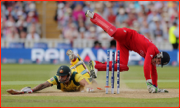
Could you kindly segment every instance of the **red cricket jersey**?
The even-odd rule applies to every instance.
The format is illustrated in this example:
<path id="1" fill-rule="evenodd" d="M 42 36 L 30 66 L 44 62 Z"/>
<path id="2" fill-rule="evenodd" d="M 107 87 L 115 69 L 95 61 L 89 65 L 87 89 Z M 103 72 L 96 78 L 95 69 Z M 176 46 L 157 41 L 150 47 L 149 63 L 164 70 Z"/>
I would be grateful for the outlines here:
<path id="1" fill-rule="evenodd" d="M 152 79 L 152 83 L 156 86 L 157 86 L 157 74 L 156 65 L 153 65 L 151 62 L 154 56 L 155 57 L 159 52 L 159 51 L 157 47 L 148 39 L 144 36 L 138 33 L 134 30 L 127 28 L 118 28 L 116 32 L 113 36 L 117 43 L 116 48 L 116 50 L 120 50 L 121 54 L 120 52 L 121 57 L 120 58 L 120 62 L 127 64 L 128 60 L 129 52 L 129 50 L 136 52 L 144 58 L 145 58 L 144 63 L 144 75 L 146 79 Z"/>

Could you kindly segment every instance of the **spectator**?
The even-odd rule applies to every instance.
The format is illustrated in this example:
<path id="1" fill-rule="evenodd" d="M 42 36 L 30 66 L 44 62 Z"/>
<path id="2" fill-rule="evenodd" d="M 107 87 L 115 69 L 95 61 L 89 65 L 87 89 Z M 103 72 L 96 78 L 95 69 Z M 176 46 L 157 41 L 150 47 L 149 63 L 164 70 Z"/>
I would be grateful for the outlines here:
<path id="1" fill-rule="evenodd" d="M 10 41 L 12 41 L 14 39 L 18 39 L 19 35 L 18 37 L 17 31 L 15 27 L 15 22 L 12 16 L 10 15 L 9 15 L 8 19 L 5 23 L 4 28 L 3 26 L 4 31 L 3 29 L 3 35 L 6 37 L 4 38 Z"/>
<path id="2" fill-rule="evenodd" d="M 20 31 L 20 38 L 22 39 L 26 39 L 26 37 L 27 33 L 24 31 Z"/>
<path id="3" fill-rule="evenodd" d="M 179 26 L 175 29 L 174 33 L 177 39 L 178 38 L 179 40 Z"/>
<path id="4" fill-rule="evenodd" d="M 156 24 L 156 28 L 153 32 L 155 38 L 157 42 L 162 42 L 163 40 L 163 31 L 160 27 L 160 25 L 157 21 Z"/>
<path id="5" fill-rule="evenodd" d="M 38 33 L 37 35 L 35 28 L 35 25 L 32 25 L 30 29 L 30 31 L 27 35 L 26 39 L 29 41 L 33 40 L 38 41 L 39 41 L 40 37 Z"/>
<path id="6" fill-rule="evenodd" d="M 100 42 L 99 41 L 95 41 L 94 44 L 93 48 L 96 49 L 101 49 L 102 47 Z"/>
<path id="7" fill-rule="evenodd" d="M 158 13 L 156 9 L 154 9 L 154 5 L 152 8 L 151 6 L 151 12 L 148 16 L 147 19 L 147 23 L 149 24 L 154 20 L 152 19 L 156 17 L 158 19 L 163 19 L 161 17 Z"/>
<path id="8" fill-rule="evenodd" d="M 64 25 L 65 21 L 64 20 L 64 13 L 65 15 L 64 8 L 64 3 L 59 3 L 57 7 L 58 7 L 57 10 L 55 17 L 55 21 L 59 22 L 58 23 L 58 28 L 61 29 Z"/>
<path id="9" fill-rule="evenodd" d="M 22 1 L 18 1 L 13 5 L 15 5 L 11 12 L 11 14 L 13 17 L 15 21 L 16 23 L 19 18 L 19 16 L 23 14 L 22 9 L 23 11 Z"/>
<path id="10" fill-rule="evenodd" d="M 159 18 L 157 17 L 153 17 L 153 20 L 149 25 L 150 34 L 155 38 L 153 32 L 153 31 L 157 29 L 157 25 L 160 25 L 161 23 Z M 159 27 L 162 28 L 162 26 Z"/>
<path id="11" fill-rule="evenodd" d="M 129 27 L 132 27 L 133 23 L 133 22 L 137 20 L 135 14 L 131 12 L 127 14 L 129 15 L 128 16 L 127 23 Z"/>
<path id="12" fill-rule="evenodd" d="M 115 24 L 116 16 L 117 15 L 114 15 L 112 8 L 107 8 L 109 9 L 109 13 L 107 17 L 108 21 L 114 25 Z"/>
<path id="13" fill-rule="evenodd" d="M 150 40 L 152 41 L 154 38 L 151 37 L 149 27 L 148 29 L 148 25 L 146 21 L 145 20 L 142 24 L 142 26 L 140 28 L 140 34 L 141 34 L 145 36 Z"/>
<path id="14" fill-rule="evenodd" d="M 77 26 L 78 26 L 78 22 L 81 22 L 79 21 L 84 22 L 85 22 L 86 18 L 85 15 L 85 11 L 84 13 L 83 8 L 81 4 L 77 4 L 72 14 L 72 16 Z"/>
<path id="15" fill-rule="evenodd" d="M 73 1 L 73 4 L 71 6 L 74 11 L 74 8 L 76 8 L 77 5 L 81 5 L 83 7 L 85 6 L 84 1 Z M 73 7 L 75 7 L 73 8 Z"/>
<path id="16" fill-rule="evenodd" d="M 25 3 L 25 12 L 28 13 L 32 11 L 34 11 L 35 13 L 36 7 L 36 6 L 34 2 L 32 1 L 28 1 L 26 2 Z"/>
<path id="17" fill-rule="evenodd" d="M 8 41 L 14 41 L 19 39 L 19 35 L 15 27 L 11 27 L 9 32 L 7 33 L 6 38 Z"/>
<path id="18" fill-rule="evenodd" d="M 94 7 L 90 4 L 93 2 L 89 1 L 84 1 L 85 3 L 85 7 L 83 9 L 84 12 L 86 12 L 86 10 L 90 10 L 93 11 L 94 9 Z"/>
<path id="19" fill-rule="evenodd" d="M 30 11 L 28 14 L 26 21 L 27 21 L 28 25 L 28 26 L 32 23 L 34 23 L 32 22 L 38 23 L 38 19 L 37 16 L 36 16 L 34 11 Z"/>
<path id="20" fill-rule="evenodd" d="M 163 34 L 164 39 L 167 41 L 169 36 L 168 33 L 170 26 L 170 22 L 168 18 L 166 17 L 165 17 L 162 22 L 162 26 Z"/>
<path id="21" fill-rule="evenodd" d="M 5 28 L 6 28 L 5 18 L 2 17 L 1 20 L 1 38 L 4 38 L 2 39 L 6 38 L 5 34 L 6 30 Z"/>
<path id="22" fill-rule="evenodd" d="M 30 25 L 31 27 L 34 23 L 37 27 L 38 23 L 38 17 L 37 15 L 35 3 L 30 1 L 22 1 L 6 1 L 1 3 L 2 9 L 1 13 L 2 11 L 1 21 L 3 21 L 1 29 L 2 30 L 2 34 L 1 38 L 3 38 L 14 41 L 15 40 L 17 40 L 22 37 L 22 38 L 26 38 L 26 35 L 29 28 L 30 30 Z M 36 30 L 40 33 L 39 28 L 38 30 L 36 26 Z M 38 36 L 39 38 L 39 33 Z M 30 33 L 29 31 L 28 33 Z"/>
<path id="23" fill-rule="evenodd" d="M 175 49 L 178 49 L 179 43 L 179 38 L 177 34 L 177 32 L 175 36 L 175 31 L 177 28 L 177 24 L 175 21 L 171 27 L 170 26 L 169 33 L 169 41 L 172 45 L 174 50 Z M 178 38 L 177 39 L 177 37 L 178 37 Z"/>
<path id="24" fill-rule="evenodd" d="M 70 40 L 72 43 L 73 40 L 78 38 L 79 34 L 78 29 L 77 31 L 77 26 L 73 23 L 69 23 L 67 27 L 65 27 L 63 31 L 65 32 L 63 32 L 64 34 L 64 38 Z"/>
<path id="25" fill-rule="evenodd" d="M 138 14 L 138 18 L 137 16 L 138 23 L 146 22 L 147 18 L 147 16 L 145 15 L 146 14 L 140 11 Z"/>
<path id="26" fill-rule="evenodd" d="M 103 15 L 106 20 L 107 18 L 106 14 L 105 16 L 104 13 L 104 5 L 102 1 L 96 1 L 96 3 L 94 3 L 95 8 L 95 12 L 100 13 L 98 14 Z"/>
<path id="27" fill-rule="evenodd" d="M 112 37 L 108 36 L 108 34 L 106 32 L 102 31 L 98 36 L 98 40 L 101 41 L 105 40 L 103 41 L 109 41 L 113 39 Z"/>
<path id="28" fill-rule="evenodd" d="M 176 42 L 178 47 L 179 45 L 179 26 L 175 29 L 174 34 L 176 37 Z"/>
<path id="29" fill-rule="evenodd" d="M 22 16 L 21 19 L 20 17 L 16 24 L 17 30 L 18 28 L 18 33 L 20 33 L 22 31 L 27 32 L 27 24 L 23 18 Z"/>
<path id="30" fill-rule="evenodd" d="M 118 26 L 124 22 L 126 22 L 126 21 L 128 17 L 125 12 L 125 9 L 123 8 L 119 8 L 118 14 L 116 18 L 116 26 Z"/>
<path id="31" fill-rule="evenodd" d="M 85 35 L 85 39 L 91 39 L 96 40 L 97 38 L 96 34 L 96 30 L 94 26 L 90 26 L 92 27 L 89 27 L 89 29 L 86 33 Z"/>
<path id="32" fill-rule="evenodd" d="M 84 22 L 80 22 L 82 21 L 78 22 L 79 28 L 78 26 L 78 30 L 80 34 L 81 35 L 77 38 L 82 38 L 83 40 L 85 33 L 85 27 Z"/>
<path id="33" fill-rule="evenodd" d="M 114 39 L 110 41 L 110 47 L 108 48 L 115 49 L 116 47 L 116 41 Z"/>
<path id="34" fill-rule="evenodd" d="M 62 30 L 64 26 L 67 26 L 68 21 L 71 20 L 71 16 L 72 10 L 70 7 L 70 4 L 68 4 L 69 2 L 65 4 L 62 2 L 58 4 L 57 13 L 56 11 L 55 21 L 57 21 L 58 25 L 58 29 Z"/>

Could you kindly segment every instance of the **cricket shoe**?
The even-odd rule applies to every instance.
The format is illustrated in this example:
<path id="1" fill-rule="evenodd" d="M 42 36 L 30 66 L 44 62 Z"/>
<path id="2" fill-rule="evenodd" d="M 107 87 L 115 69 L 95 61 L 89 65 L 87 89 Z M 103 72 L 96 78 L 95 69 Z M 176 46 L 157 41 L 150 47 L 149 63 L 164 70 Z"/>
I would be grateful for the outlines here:
<path id="1" fill-rule="evenodd" d="M 87 10 L 85 14 L 87 18 L 88 17 L 93 18 L 94 16 L 94 12 L 92 12 L 89 10 Z"/>
<path id="2" fill-rule="evenodd" d="M 97 78 L 97 72 L 98 70 L 93 66 L 95 66 L 95 62 L 91 60 L 90 60 L 89 64 L 90 70 L 90 76 L 93 78 Z"/>
<path id="3" fill-rule="evenodd" d="M 75 59 L 75 56 L 72 50 L 68 50 L 66 53 L 67 56 L 68 54 L 70 61 L 71 59 L 71 61 Z"/>

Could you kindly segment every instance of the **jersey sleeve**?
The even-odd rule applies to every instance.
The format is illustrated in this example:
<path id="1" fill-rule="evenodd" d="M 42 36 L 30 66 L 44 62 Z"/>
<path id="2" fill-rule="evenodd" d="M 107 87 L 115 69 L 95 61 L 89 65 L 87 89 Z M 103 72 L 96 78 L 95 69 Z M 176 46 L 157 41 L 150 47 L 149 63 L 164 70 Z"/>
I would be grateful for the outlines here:
<path id="1" fill-rule="evenodd" d="M 159 51 L 156 51 L 154 47 L 149 47 L 149 48 L 146 55 L 144 62 L 144 75 L 146 79 L 146 80 L 151 79 L 152 79 L 152 81 L 153 85 L 157 86 L 157 74 L 156 65 L 153 65 L 151 62 L 152 60 L 156 55 Z"/>
<path id="2" fill-rule="evenodd" d="M 54 77 L 51 78 L 47 80 L 51 85 L 57 85 L 57 83 Z"/>
<path id="3" fill-rule="evenodd" d="M 152 60 L 150 56 L 150 54 L 146 54 L 146 56 L 144 62 L 144 75 L 146 80 L 151 79 L 150 77 L 151 67 L 152 63 L 151 65 L 151 60 Z M 147 53 L 148 53 L 148 52 L 147 51 Z"/>
<path id="4" fill-rule="evenodd" d="M 152 69 L 151 76 L 153 85 L 157 87 L 158 73 L 157 75 L 156 65 L 151 65 L 151 71 Z"/>
<path id="5" fill-rule="evenodd" d="M 78 82 L 79 82 L 84 79 L 83 75 L 81 74 L 76 74 L 75 77 L 75 81 Z"/>

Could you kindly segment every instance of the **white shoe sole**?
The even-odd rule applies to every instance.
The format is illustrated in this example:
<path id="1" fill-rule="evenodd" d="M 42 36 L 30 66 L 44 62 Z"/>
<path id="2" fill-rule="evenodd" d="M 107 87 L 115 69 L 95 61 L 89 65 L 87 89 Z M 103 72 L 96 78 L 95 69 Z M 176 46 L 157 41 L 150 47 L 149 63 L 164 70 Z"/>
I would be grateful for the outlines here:
<path id="1" fill-rule="evenodd" d="M 74 55 L 72 51 L 73 50 L 68 50 L 66 53 L 66 55 L 68 55 L 70 60 L 73 60 L 74 59 Z"/>
<path id="2" fill-rule="evenodd" d="M 87 18 L 88 17 L 93 18 L 94 17 L 94 13 L 89 10 L 87 10 L 85 14 Z"/>
<path id="3" fill-rule="evenodd" d="M 90 71 L 90 73 L 93 78 L 97 78 L 97 69 L 94 68 L 94 61 L 91 60 L 89 63 Z"/>

